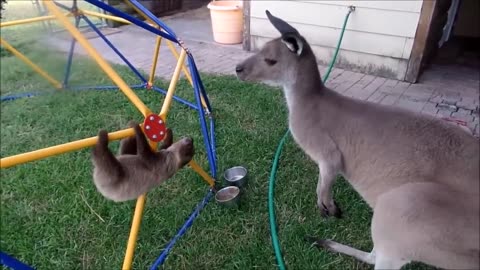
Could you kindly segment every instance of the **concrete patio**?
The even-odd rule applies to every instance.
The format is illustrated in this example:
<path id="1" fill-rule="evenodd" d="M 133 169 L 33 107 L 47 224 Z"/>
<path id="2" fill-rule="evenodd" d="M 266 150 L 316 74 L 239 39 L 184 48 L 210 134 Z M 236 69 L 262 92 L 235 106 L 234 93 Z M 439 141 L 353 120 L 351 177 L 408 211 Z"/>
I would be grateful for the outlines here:
<path id="1" fill-rule="evenodd" d="M 478 69 L 459 66 L 449 66 L 433 65 L 421 77 L 419 83 L 414 84 L 378 77 L 341 69 L 334 69 L 326 85 L 339 92 L 352 97 L 388 105 L 403 107 L 415 111 L 425 113 L 439 117 L 451 117 L 465 122 L 467 127 L 477 136 L 479 135 L 479 86 L 480 82 Z M 241 44 L 232 46 L 216 44 L 213 39 L 208 8 L 204 7 L 199 9 L 177 14 L 162 19 L 185 43 L 193 55 L 200 71 L 204 73 L 230 75 L 234 75 L 234 66 L 252 53 L 242 50 Z M 103 30 L 109 39 L 126 57 L 135 67 L 150 72 L 156 36 L 136 26 L 128 25 L 114 30 L 108 29 Z M 176 65 L 176 61 L 167 46 L 162 45 L 156 75 L 166 79 L 170 78 Z M 89 39 L 93 46 L 109 61 L 123 64 L 122 60 L 99 38 L 94 35 L 90 35 Z M 68 51 L 70 40 L 64 36 L 51 39 L 53 46 L 62 51 Z M 86 55 L 85 51 L 77 46 L 76 53 Z M 326 68 L 320 65 L 320 70 L 323 74 Z"/>

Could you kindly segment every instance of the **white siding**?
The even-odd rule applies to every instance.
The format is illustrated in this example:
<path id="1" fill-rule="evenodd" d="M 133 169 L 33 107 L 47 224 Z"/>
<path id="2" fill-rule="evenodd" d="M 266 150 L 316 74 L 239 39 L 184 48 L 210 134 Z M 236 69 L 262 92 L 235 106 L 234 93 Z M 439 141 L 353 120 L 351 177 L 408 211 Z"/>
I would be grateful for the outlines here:
<path id="1" fill-rule="evenodd" d="M 350 4 L 356 6 L 355 12 L 351 14 L 347 25 L 339 57 L 341 58 L 338 64 L 344 67 L 399 79 L 404 79 L 406 67 L 413 45 L 413 41 L 416 31 L 422 4 L 422 0 L 408 1 L 297 1 L 290 0 L 276 1 L 255 1 L 251 2 L 251 17 L 250 28 L 253 48 L 257 49 L 268 40 L 279 36 L 279 34 L 268 21 L 265 13 L 267 9 L 277 16 L 290 23 L 304 35 L 316 52 L 320 62 L 328 63 L 338 40 L 346 13 Z"/>
<path id="2" fill-rule="evenodd" d="M 297 1 L 300 2 L 309 2 L 314 3 L 323 2 L 323 4 L 327 4 L 345 6 L 349 6 L 353 5 L 360 8 L 365 8 L 378 9 L 392 11 L 400 11 L 417 13 L 420 12 L 422 4 L 422 0 L 395 0 L 391 1 L 385 0 L 376 0 L 370 1 L 364 0 L 346 1 L 348 0 L 332 1 L 323 1 L 316 0 L 312 1 Z"/>

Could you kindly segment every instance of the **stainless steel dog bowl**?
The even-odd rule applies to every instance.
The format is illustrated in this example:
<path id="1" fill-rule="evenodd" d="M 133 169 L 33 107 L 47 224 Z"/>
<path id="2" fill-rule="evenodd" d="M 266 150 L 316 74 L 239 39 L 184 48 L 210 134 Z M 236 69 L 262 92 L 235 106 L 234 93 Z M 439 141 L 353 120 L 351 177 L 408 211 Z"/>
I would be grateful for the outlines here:
<path id="1" fill-rule="evenodd" d="M 247 181 L 247 169 L 241 166 L 237 166 L 229 169 L 225 171 L 224 176 L 225 181 L 227 185 L 233 185 L 238 187 L 242 187 L 246 185 Z"/>
<path id="2" fill-rule="evenodd" d="M 215 200 L 220 204 L 229 207 L 238 207 L 239 205 L 240 192 L 240 188 L 239 188 L 235 186 L 229 186 L 221 189 L 216 192 L 215 196 Z"/>

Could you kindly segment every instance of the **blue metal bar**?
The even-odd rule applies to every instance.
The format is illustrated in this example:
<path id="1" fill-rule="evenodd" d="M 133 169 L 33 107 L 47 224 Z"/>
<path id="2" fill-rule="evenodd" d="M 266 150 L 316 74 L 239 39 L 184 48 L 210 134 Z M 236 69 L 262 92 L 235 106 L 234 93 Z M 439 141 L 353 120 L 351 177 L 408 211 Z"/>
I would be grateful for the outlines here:
<path id="1" fill-rule="evenodd" d="M 127 0 L 133 5 L 140 10 L 149 18 L 154 22 L 156 23 L 168 33 L 177 39 L 177 37 L 173 30 L 160 20 L 146 8 L 136 0 Z"/>
<path id="2" fill-rule="evenodd" d="M 204 140 L 205 147 L 207 152 L 207 156 L 210 166 L 210 170 L 213 178 L 216 178 L 216 161 L 213 155 L 214 155 L 210 141 L 210 138 L 208 128 L 206 124 L 205 113 L 202 106 L 200 102 L 198 105 L 201 109 L 200 111 L 199 109 L 199 114 L 201 129 Z"/>
<path id="3" fill-rule="evenodd" d="M 142 75 L 124 56 L 109 40 L 92 22 L 89 18 L 82 14 L 81 18 L 85 20 L 90 27 L 98 34 L 113 51 L 125 62 L 128 66 L 142 81 L 142 82 L 146 83 L 147 81 Z"/>
<path id="4" fill-rule="evenodd" d="M 179 97 L 174 95 L 173 98 L 175 100 L 193 109 L 198 110 L 198 107 L 192 103 L 189 102 Z M 157 92 L 161 93 L 165 95 L 167 94 L 167 91 L 164 90 L 155 86 L 153 86 L 152 89 Z"/>
<path id="5" fill-rule="evenodd" d="M 32 97 L 44 94 L 42 93 L 24 93 L 20 94 L 17 94 L 9 95 L 1 97 L 1 102 L 6 101 L 11 101 L 22 98 Z"/>
<path id="6" fill-rule="evenodd" d="M 143 28 L 148 31 L 155 34 L 167 39 L 178 44 L 179 44 L 178 40 L 174 37 L 168 33 L 162 31 L 136 18 L 110 6 L 98 0 L 84 0 L 87 2 L 115 15 L 115 16 L 120 17 L 131 22 L 132 23 L 138 26 Z"/>
<path id="7" fill-rule="evenodd" d="M 216 144 L 215 132 L 214 123 L 214 119 L 212 115 L 210 117 L 210 138 L 211 148 L 215 161 L 217 161 Z"/>
<path id="8" fill-rule="evenodd" d="M 191 73 L 195 74 L 191 76 L 195 79 L 193 79 L 197 87 L 201 91 L 202 95 L 203 96 L 207 106 L 207 110 L 208 110 L 210 114 L 212 111 L 210 103 L 203 84 L 199 73 L 197 68 L 192 54 L 189 54 L 189 59 L 192 61 L 189 61 L 189 66 L 191 66 Z M 215 130 L 214 129 L 214 120 L 212 115 L 208 115 L 210 116 L 210 150 L 212 153 L 212 160 L 214 160 L 214 169 L 216 173 L 216 157 L 217 159 L 216 150 L 215 136 L 214 134 Z"/>
<path id="9" fill-rule="evenodd" d="M 64 80 L 63 85 L 63 87 L 67 87 L 68 85 L 68 80 L 70 75 L 72 62 L 73 58 L 74 48 L 75 50 L 76 39 L 74 38 L 72 38 L 66 67 Z M 77 15 L 75 18 L 75 27 L 78 28 L 80 21 L 80 19 Z M 76 0 L 75 0 L 74 5 L 76 5 Z"/>
<path id="10" fill-rule="evenodd" d="M 187 56 L 193 61 L 191 61 L 193 66 L 192 67 L 192 72 L 195 73 L 195 77 L 197 78 L 197 82 L 202 95 L 204 97 L 207 107 L 208 110 L 211 111 L 211 108 L 210 103 L 202 82 L 199 72 L 192 54 L 191 53 Z"/>
<path id="11" fill-rule="evenodd" d="M 210 189 L 207 194 L 202 200 L 196 207 L 187 220 L 179 230 L 173 238 L 167 245 L 163 251 L 154 263 L 150 268 L 150 270 L 154 270 L 163 264 L 170 251 L 173 247 L 178 239 L 185 234 L 187 230 L 191 227 L 196 218 L 198 217 L 201 210 L 206 206 L 213 195 L 213 191 L 214 190 Z"/>
<path id="12" fill-rule="evenodd" d="M 3 252 L 0 252 L 0 264 L 13 269 L 14 270 L 35 270 L 33 267 L 29 266 L 26 264 Z"/>
<path id="13" fill-rule="evenodd" d="M 192 54 L 189 54 L 188 57 L 192 59 L 193 69 L 192 73 L 194 72 L 197 79 L 197 82 L 202 95 L 203 96 L 207 106 L 207 109 L 209 113 L 212 112 L 212 108 L 211 106 L 207 95 L 203 84 L 195 62 Z"/>
<path id="14" fill-rule="evenodd" d="M 146 84 L 145 82 L 144 84 L 132 85 L 131 84 L 130 88 L 134 89 L 138 89 L 136 88 L 140 89 L 144 89 Z"/>
<path id="15" fill-rule="evenodd" d="M 119 89 L 118 86 L 78 86 L 74 87 L 69 87 L 70 90 L 78 91 L 85 90 L 117 90 Z M 140 84 L 138 85 L 130 85 L 129 87 L 133 89 L 137 88 L 137 89 L 145 87 L 144 86 L 144 84 Z"/>
<path id="16" fill-rule="evenodd" d="M 197 82 L 206 104 L 207 104 L 207 108 L 210 114 L 211 113 L 212 111 L 212 106 L 210 105 L 210 101 L 208 100 L 208 96 L 204 86 L 199 72 L 195 63 L 195 59 L 193 57 L 190 53 L 189 57 L 191 57 L 193 66 L 192 67 L 195 74 L 196 79 L 194 80 Z M 215 140 L 215 125 L 212 114 L 210 116 L 210 141 L 212 154 L 215 161 L 215 165 L 216 167 L 217 154 Z"/>
<path id="17" fill-rule="evenodd" d="M 206 127 L 205 112 L 201 103 L 200 93 L 198 83 L 198 79 L 197 75 L 193 70 L 194 67 L 193 58 L 189 56 L 188 61 L 194 84 L 194 89 L 195 97 L 197 101 L 197 105 L 199 109 L 199 114 L 200 122 L 204 140 L 204 142 L 207 152 L 207 156 L 209 161 L 211 173 L 213 178 L 216 178 L 216 161 L 214 157 L 213 158 L 213 153 L 211 147 L 208 131 L 208 128 Z"/>
<path id="18" fill-rule="evenodd" d="M 209 99 L 204 88 L 204 86 L 200 78 L 200 76 L 198 72 L 197 75 L 198 79 L 199 77 L 200 90 L 203 96 L 207 106 L 208 113 L 211 113 L 212 111 L 212 107 L 211 107 Z"/>
<path id="19" fill-rule="evenodd" d="M 207 125 L 205 116 L 205 112 L 202 106 L 200 101 L 197 105 L 202 109 L 200 110 L 199 111 L 199 115 L 202 133 L 203 133 L 204 141 L 205 146 L 207 151 L 207 156 L 209 161 L 211 173 L 213 178 L 217 178 L 216 177 L 217 170 L 216 161 L 210 140 L 209 131 Z M 200 93 L 199 93 L 195 95 L 198 97 L 196 98 L 200 99 Z M 197 92 L 199 92 L 198 89 Z"/>

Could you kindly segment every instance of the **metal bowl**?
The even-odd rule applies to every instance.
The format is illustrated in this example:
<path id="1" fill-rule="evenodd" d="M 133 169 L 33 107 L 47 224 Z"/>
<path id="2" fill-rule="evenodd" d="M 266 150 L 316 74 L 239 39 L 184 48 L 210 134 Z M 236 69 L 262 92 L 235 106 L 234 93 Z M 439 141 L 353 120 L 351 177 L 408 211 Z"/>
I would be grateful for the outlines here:
<path id="1" fill-rule="evenodd" d="M 240 192 L 240 188 L 239 188 L 235 186 L 229 186 L 221 189 L 216 192 L 215 196 L 215 200 L 220 204 L 229 207 L 238 207 L 239 205 Z"/>
<path id="2" fill-rule="evenodd" d="M 225 181 L 227 185 L 231 185 L 239 187 L 242 187 L 246 185 L 247 181 L 247 169 L 241 166 L 237 166 L 235 167 L 229 168 L 229 169 L 225 171 L 224 176 Z"/>

